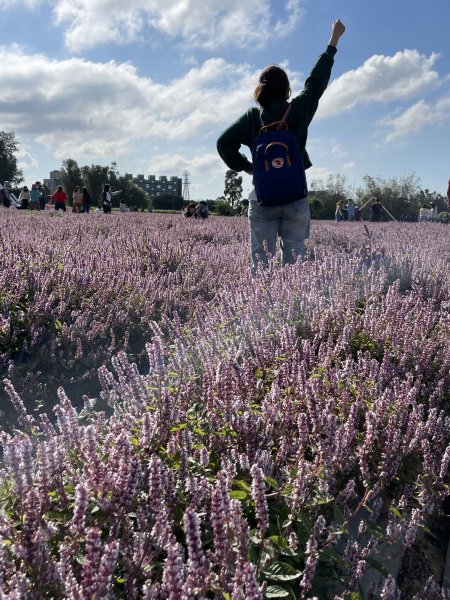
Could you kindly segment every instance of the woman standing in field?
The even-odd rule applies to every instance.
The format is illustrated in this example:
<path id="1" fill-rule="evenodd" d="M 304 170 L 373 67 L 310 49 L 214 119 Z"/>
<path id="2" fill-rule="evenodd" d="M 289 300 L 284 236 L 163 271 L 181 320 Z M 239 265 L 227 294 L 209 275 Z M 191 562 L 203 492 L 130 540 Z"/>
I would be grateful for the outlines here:
<path id="1" fill-rule="evenodd" d="M 80 213 L 82 209 L 82 194 L 81 190 L 79 186 L 76 186 L 73 192 L 72 199 L 73 197 L 73 203 L 72 212 L 75 213 Z"/>
<path id="2" fill-rule="evenodd" d="M 343 206 L 343 202 L 344 201 L 340 200 L 336 203 L 335 216 L 335 220 L 336 222 L 340 222 L 344 220 L 342 208 Z"/>
<path id="3" fill-rule="evenodd" d="M 319 101 L 328 84 L 338 41 L 346 29 L 339 19 L 332 24 L 332 35 L 325 52 L 321 54 L 306 81 L 303 89 L 289 104 L 288 99 L 291 93 L 290 83 L 286 72 L 277 65 L 268 66 L 261 73 L 258 84 L 254 92 L 254 98 L 261 108 L 252 107 L 220 135 L 217 144 L 218 151 L 228 168 L 238 172 L 243 171 L 253 175 L 253 166 L 249 159 L 239 151 L 242 145 L 252 148 L 253 142 L 258 136 L 262 126 L 286 120 L 289 131 L 294 133 L 306 169 L 312 165 L 305 148 L 309 125 L 317 109 Z M 264 264 L 268 263 L 269 255 L 275 255 L 277 238 L 281 238 L 282 260 L 283 264 L 291 264 L 304 254 L 304 241 L 309 236 L 310 222 L 310 212 L 307 196 L 280 206 L 260 206 L 254 190 L 249 195 L 249 217 L 253 273 L 257 270 L 260 260 Z"/>
<path id="4" fill-rule="evenodd" d="M 32 184 L 32 187 L 30 193 L 30 204 L 29 206 L 30 210 L 39 210 L 40 206 L 40 203 L 41 193 L 36 184 Z"/>
<path id="5" fill-rule="evenodd" d="M 23 210 L 27 210 L 29 205 L 30 194 L 27 186 L 24 186 L 21 191 L 18 198 L 20 207 L 19 208 Z"/>
<path id="6" fill-rule="evenodd" d="M 85 213 L 89 213 L 91 204 L 91 197 L 89 192 L 87 188 L 83 186 L 82 191 L 82 212 Z"/>
<path id="7" fill-rule="evenodd" d="M 66 203 L 68 198 L 66 193 L 63 190 L 62 186 L 58 186 L 56 191 L 52 194 L 51 198 L 54 202 L 55 207 L 55 211 L 62 210 L 66 213 Z"/>
<path id="8" fill-rule="evenodd" d="M 110 214 L 112 210 L 112 198 L 122 192 L 122 190 L 111 192 L 109 184 L 105 184 L 103 189 L 102 196 L 102 206 L 104 214 Z"/>

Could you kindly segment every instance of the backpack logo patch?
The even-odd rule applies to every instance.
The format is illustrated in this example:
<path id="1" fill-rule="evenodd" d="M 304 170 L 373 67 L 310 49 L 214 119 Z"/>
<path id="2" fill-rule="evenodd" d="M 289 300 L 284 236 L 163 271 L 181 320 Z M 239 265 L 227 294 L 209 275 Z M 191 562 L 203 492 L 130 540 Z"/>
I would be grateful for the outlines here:
<path id="1" fill-rule="evenodd" d="M 283 167 L 284 166 L 284 162 L 283 158 L 279 157 L 274 159 L 273 158 L 272 163 L 271 163 L 274 168 L 279 169 Z"/>

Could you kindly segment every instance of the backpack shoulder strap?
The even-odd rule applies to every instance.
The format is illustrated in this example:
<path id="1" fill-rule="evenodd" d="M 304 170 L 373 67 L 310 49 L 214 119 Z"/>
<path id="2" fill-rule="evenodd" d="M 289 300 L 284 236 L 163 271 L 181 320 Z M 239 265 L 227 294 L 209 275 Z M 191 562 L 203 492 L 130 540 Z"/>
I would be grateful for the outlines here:
<path id="1" fill-rule="evenodd" d="M 273 130 L 288 129 L 287 121 L 286 120 L 291 108 L 291 104 L 289 103 L 285 111 L 280 120 L 266 125 L 265 126 L 260 112 L 260 119 L 262 126 L 260 132 L 261 133 L 271 129 Z"/>
<path id="2" fill-rule="evenodd" d="M 286 123 L 286 129 L 287 127 L 287 122 L 286 120 L 289 113 L 291 109 L 291 104 L 289 103 L 287 108 L 282 117 L 280 121 L 280 123 Z M 279 126 L 278 128 L 280 128 Z"/>

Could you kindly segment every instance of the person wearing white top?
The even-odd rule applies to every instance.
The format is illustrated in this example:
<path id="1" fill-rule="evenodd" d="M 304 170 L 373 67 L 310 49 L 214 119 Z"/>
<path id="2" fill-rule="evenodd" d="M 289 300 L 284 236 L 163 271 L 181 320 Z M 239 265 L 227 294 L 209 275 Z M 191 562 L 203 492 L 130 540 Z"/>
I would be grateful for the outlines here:
<path id="1" fill-rule="evenodd" d="M 420 208 L 419 215 L 419 222 L 426 222 L 428 221 L 430 217 L 430 213 L 428 208 L 425 204 Z"/>
<path id="2" fill-rule="evenodd" d="M 112 198 L 122 192 L 122 190 L 114 191 L 115 192 L 110 191 L 110 185 L 105 183 L 102 195 L 102 201 L 103 213 L 107 214 L 111 213 L 112 205 Z"/>
<path id="3" fill-rule="evenodd" d="M 437 207 L 434 202 L 432 203 L 431 203 L 429 211 L 430 216 L 430 220 L 435 221 L 437 217 Z"/>

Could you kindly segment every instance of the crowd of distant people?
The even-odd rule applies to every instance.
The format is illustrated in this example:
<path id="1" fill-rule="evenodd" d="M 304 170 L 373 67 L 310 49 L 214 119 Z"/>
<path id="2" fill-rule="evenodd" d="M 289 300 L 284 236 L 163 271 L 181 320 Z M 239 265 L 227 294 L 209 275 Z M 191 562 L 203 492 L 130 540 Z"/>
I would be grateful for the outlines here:
<path id="1" fill-rule="evenodd" d="M 54 193 L 50 194 L 39 180 L 32 184 L 31 189 L 24 185 L 17 198 L 13 192 L 11 182 L 5 181 L 2 187 L 0 183 L 0 205 L 6 208 L 16 208 L 20 210 L 41 211 L 39 210 L 51 209 L 53 204 L 55 212 L 61 211 L 66 213 L 69 202 L 68 194 L 64 191 L 63 186 L 59 185 Z M 87 187 L 76 186 L 72 194 L 72 213 L 89 213 L 92 205 L 92 199 Z M 104 184 L 102 192 L 102 197 L 101 208 L 97 208 L 98 211 L 107 214 L 111 213 L 112 207 L 112 198 L 117 195 L 121 194 L 123 190 L 112 191 L 109 184 Z M 119 209 L 123 212 L 128 209 L 125 203 L 121 200 Z"/>
<path id="2" fill-rule="evenodd" d="M 419 222 L 437 221 L 436 220 L 438 212 L 435 203 L 428 204 L 423 204 L 419 211 Z"/>
<path id="3" fill-rule="evenodd" d="M 346 201 L 340 200 L 336 203 L 335 218 L 335 222 L 348 221 L 361 221 L 361 213 L 359 207 L 354 203 L 352 199 Z M 383 220 L 386 215 L 393 218 L 378 198 L 373 197 L 370 209 L 370 222 L 379 222 Z M 437 221 L 438 211 L 436 203 L 432 202 L 428 204 L 423 204 L 419 211 L 418 217 L 418 221 L 422 222 Z M 448 201 L 450 210 L 450 180 L 449 185 Z"/>
<path id="4" fill-rule="evenodd" d="M 348 199 L 348 201 L 340 200 L 336 203 L 335 218 L 336 222 L 347 221 L 361 221 L 361 215 L 359 207 L 354 203 L 352 199 Z"/>
<path id="5" fill-rule="evenodd" d="M 197 204 L 194 202 L 189 203 L 187 207 L 183 211 L 184 216 L 187 218 L 204 219 L 208 218 L 209 214 L 209 210 L 206 201 L 201 201 Z"/>
<path id="6" fill-rule="evenodd" d="M 10 181 L 5 181 L 2 187 L 0 183 L 0 205 L 7 208 L 11 207 L 23 210 L 36 211 L 50 209 L 54 205 L 54 210 L 67 212 L 69 197 L 60 184 L 54 193 L 50 194 L 39 180 L 33 183 L 30 190 L 25 184 L 21 190 L 18 199 L 12 191 L 12 187 Z M 335 222 L 350 221 L 358 222 L 362 220 L 360 207 L 351 199 L 345 200 L 340 200 L 336 203 L 335 216 Z M 92 199 L 87 187 L 76 186 L 72 194 L 72 213 L 89 213 L 92 205 Z M 206 201 L 203 200 L 197 203 L 191 202 L 183 209 L 182 213 L 186 218 L 205 219 L 209 217 L 209 209 Z M 112 191 L 109 184 L 104 184 L 102 192 L 101 208 L 96 208 L 96 212 L 111 213 L 112 209 L 112 198 L 122 193 L 122 190 Z M 437 220 L 438 210 L 435 202 L 423 204 L 419 211 L 418 221 L 423 223 Z M 370 209 L 370 222 L 379 222 L 383 220 L 383 212 L 391 216 L 378 198 L 373 197 Z M 241 216 L 248 216 L 249 201 L 244 199 L 242 205 Z M 122 198 L 119 205 L 120 212 L 126 212 L 130 210 Z M 447 194 L 448 209 L 450 210 L 450 179 Z"/>
<path id="7" fill-rule="evenodd" d="M 60 184 L 51 195 L 39 181 L 33 184 L 30 189 L 26 186 L 22 187 L 18 199 L 13 192 L 10 181 L 5 181 L 3 187 L 0 183 L 0 205 L 6 208 L 15 208 L 22 210 L 36 211 L 50 209 L 54 206 L 55 211 L 66 212 L 69 204 L 69 196 Z M 89 213 L 92 205 L 92 199 L 87 187 L 76 186 L 72 194 L 72 213 Z M 202 200 L 198 203 L 192 202 L 183 210 L 183 215 L 188 218 L 207 219 L 209 215 L 209 209 L 206 201 Z M 112 213 L 112 201 L 114 197 L 122 193 L 122 190 L 112 191 L 109 184 L 104 184 L 102 192 L 101 207 L 96 208 L 94 212 L 102 212 L 106 214 Z M 126 212 L 130 210 L 121 197 L 119 207 L 120 212 Z M 153 212 L 150 207 L 149 212 Z"/>

